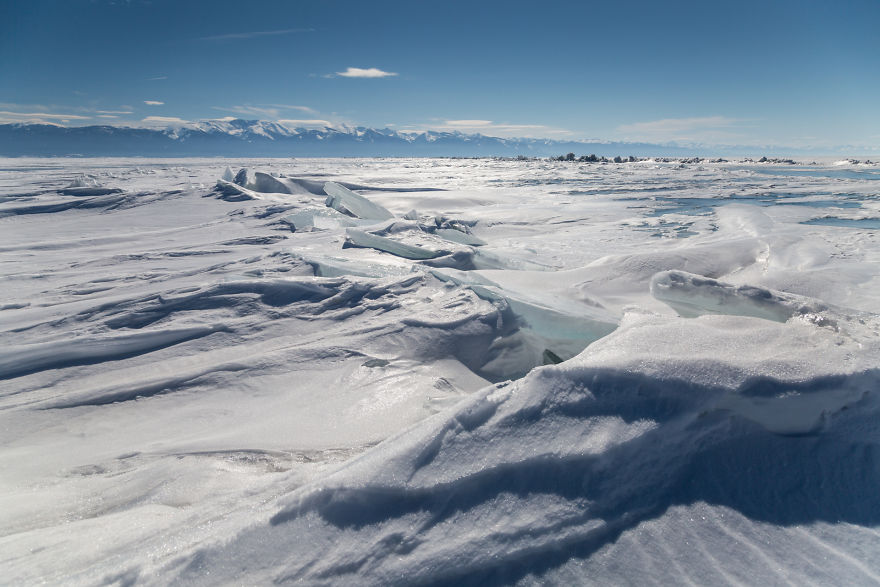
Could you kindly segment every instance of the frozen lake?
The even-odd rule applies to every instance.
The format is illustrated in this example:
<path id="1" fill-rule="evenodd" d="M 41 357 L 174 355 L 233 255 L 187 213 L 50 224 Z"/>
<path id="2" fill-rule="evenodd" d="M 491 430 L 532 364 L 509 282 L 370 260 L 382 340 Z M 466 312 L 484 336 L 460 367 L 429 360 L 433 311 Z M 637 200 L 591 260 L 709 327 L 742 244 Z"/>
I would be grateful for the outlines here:
<path id="1" fill-rule="evenodd" d="M 880 403 L 880 166 L 828 161 L 812 165 L 655 161 L 609 164 L 473 159 L 0 159 L 0 562 L 6 583 L 185 583 L 526 584 L 717 583 L 872 584 L 880 582 Z"/>

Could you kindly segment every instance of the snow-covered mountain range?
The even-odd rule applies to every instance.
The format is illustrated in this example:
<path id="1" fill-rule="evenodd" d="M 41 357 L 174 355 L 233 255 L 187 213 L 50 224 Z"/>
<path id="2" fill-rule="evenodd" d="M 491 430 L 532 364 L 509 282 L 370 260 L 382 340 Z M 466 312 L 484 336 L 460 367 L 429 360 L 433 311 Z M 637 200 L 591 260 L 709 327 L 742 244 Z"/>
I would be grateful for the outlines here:
<path id="1" fill-rule="evenodd" d="M 574 152 L 578 154 L 654 156 L 696 155 L 696 149 L 643 143 L 573 141 L 531 138 L 503 138 L 456 132 L 414 132 L 356 127 L 295 128 L 271 121 L 234 119 L 201 121 L 160 129 L 107 126 L 67 127 L 43 124 L 0 124 L 0 156 L 366 156 L 547 156 Z"/>

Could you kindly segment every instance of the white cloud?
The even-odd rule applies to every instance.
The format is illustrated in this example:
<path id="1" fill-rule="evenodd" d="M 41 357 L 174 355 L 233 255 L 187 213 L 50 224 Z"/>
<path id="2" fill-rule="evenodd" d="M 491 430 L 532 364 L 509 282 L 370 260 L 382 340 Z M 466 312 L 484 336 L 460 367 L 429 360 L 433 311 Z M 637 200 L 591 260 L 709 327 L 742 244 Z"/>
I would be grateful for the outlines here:
<path id="1" fill-rule="evenodd" d="M 317 119 L 282 119 L 277 121 L 278 123 L 291 128 L 301 128 L 318 127 L 316 128 L 332 127 L 333 125 L 330 121 Z"/>
<path id="2" fill-rule="evenodd" d="M 232 33 L 203 37 L 199 38 L 200 41 L 217 41 L 244 40 L 261 37 L 283 35 L 308 32 L 314 32 L 314 28 L 292 28 L 288 29 L 265 31 L 259 31 Z"/>
<path id="3" fill-rule="evenodd" d="M 144 104 L 151 106 L 157 106 L 164 105 L 164 102 L 160 101 L 150 100 L 146 100 L 145 99 Z"/>
<path id="4" fill-rule="evenodd" d="M 116 115 L 100 114 L 96 116 L 99 118 L 106 118 L 115 119 L 119 117 Z"/>
<path id="5" fill-rule="evenodd" d="M 336 72 L 336 75 L 343 77 L 356 78 L 381 78 L 393 76 L 397 76 L 397 73 L 384 71 L 377 68 L 369 68 L 365 69 L 352 67 L 348 67 L 345 72 Z"/>
<path id="6" fill-rule="evenodd" d="M 654 142 L 663 141 L 721 142 L 741 139 L 744 135 L 738 132 L 748 120 L 719 116 L 706 117 L 674 118 L 643 122 L 638 122 L 618 126 L 616 130 L 623 135 L 624 140 L 633 140 Z"/>
<path id="7" fill-rule="evenodd" d="M 134 113 L 130 110 L 96 110 L 95 112 L 99 114 L 131 114 Z"/>
<path id="8" fill-rule="evenodd" d="M 146 81 L 155 81 L 164 80 L 168 79 L 168 76 L 164 75 L 160 76 L 159 76 L 148 78 L 146 78 Z"/>

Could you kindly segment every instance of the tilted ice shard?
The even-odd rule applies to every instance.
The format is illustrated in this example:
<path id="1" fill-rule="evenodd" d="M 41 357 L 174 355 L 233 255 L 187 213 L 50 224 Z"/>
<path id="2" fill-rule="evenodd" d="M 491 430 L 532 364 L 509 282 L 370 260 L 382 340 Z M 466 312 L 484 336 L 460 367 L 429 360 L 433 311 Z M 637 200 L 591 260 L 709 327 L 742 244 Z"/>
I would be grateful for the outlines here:
<path id="1" fill-rule="evenodd" d="M 344 246 L 349 246 L 371 248 L 389 253 L 406 259 L 419 260 L 430 259 L 449 254 L 449 250 L 434 250 L 415 246 L 377 235 L 361 230 L 350 228 L 346 230 L 346 242 Z"/>
<path id="2" fill-rule="evenodd" d="M 219 179 L 217 183 L 215 191 L 217 192 L 218 198 L 227 201 L 240 201 L 260 199 L 260 196 L 256 193 L 235 183 Z"/>
<path id="3" fill-rule="evenodd" d="M 257 171 L 254 175 L 254 181 L 252 187 L 256 192 L 271 193 L 279 193 L 301 195 L 311 195 L 314 193 L 310 188 L 310 182 L 293 178 L 277 177 Z"/>
<path id="4" fill-rule="evenodd" d="M 360 218 L 366 219 L 385 220 L 394 217 L 388 210 L 376 204 L 344 187 L 334 182 L 327 182 L 324 186 L 324 190 L 328 195 L 326 205 L 343 213 Z"/>
<path id="5" fill-rule="evenodd" d="M 241 168 L 234 178 L 233 182 L 238 185 L 243 187 L 248 184 L 248 170 L 245 168 Z"/>
<path id="6" fill-rule="evenodd" d="M 824 305 L 804 297 L 753 286 L 745 285 L 738 286 L 678 270 L 659 272 L 652 277 L 650 287 L 653 296 L 671 307 L 684 317 L 694 317 L 706 314 L 719 314 L 748 316 L 783 322 L 796 315 L 820 312 L 827 309 Z"/>
<path id="7" fill-rule="evenodd" d="M 289 225 L 295 231 L 306 231 L 315 229 L 322 230 L 334 229 L 344 227 L 351 227 L 365 223 L 340 213 L 335 210 L 326 208 L 311 209 L 304 210 L 282 217 L 280 221 Z"/>
<path id="8" fill-rule="evenodd" d="M 253 188 L 256 191 L 266 193 L 284 193 L 288 194 L 295 193 L 290 187 L 277 178 L 265 173 L 260 172 L 256 172 Z"/>
<path id="9" fill-rule="evenodd" d="M 482 246 L 488 244 L 480 238 L 456 229 L 439 228 L 433 233 L 447 240 L 465 245 L 474 246 Z"/>

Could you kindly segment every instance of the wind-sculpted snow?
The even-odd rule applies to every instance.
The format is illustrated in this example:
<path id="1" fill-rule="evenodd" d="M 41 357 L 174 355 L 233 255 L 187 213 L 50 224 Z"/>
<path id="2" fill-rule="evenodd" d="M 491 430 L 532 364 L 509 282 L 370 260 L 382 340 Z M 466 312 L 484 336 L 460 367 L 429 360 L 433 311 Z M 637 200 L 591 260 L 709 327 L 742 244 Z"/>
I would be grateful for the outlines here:
<path id="1" fill-rule="evenodd" d="M 480 584 L 880 584 L 880 464 L 877 390 L 880 371 L 880 235 L 871 221 L 880 215 L 875 166 L 648 160 L 615 164 L 520 160 L 164 160 L 16 159 L 0 165 L 0 557 L 4 582 L 16 584 Z"/>
<path id="2" fill-rule="evenodd" d="M 649 315 L 628 315 L 620 329 L 564 366 L 541 368 L 517 383 L 495 386 L 371 451 L 333 475 L 290 494 L 270 521 L 245 531 L 224 547 L 203 551 L 178 577 L 198 582 L 207 569 L 237 578 L 240 567 L 262 580 L 315 582 L 352 580 L 362 584 L 507 584 L 519 581 L 640 582 L 724 581 L 729 570 L 754 582 L 872 582 L 880 576 L 878 560 L 835 560 L 834 568 L 791 565 L 792 553 L 849 548 L 844 536 L 826 527 L 840 524 L 872 527 L 880 524 L 880 452 L 876 427 L 864 428 L 878 413 L 876 390 L 880 373 L 868 355 L 852 358 L 860 344 L 814 324 L 711 317 L 687 320 Z M 672 551 L 693 565 L 654 575 Z M 643 527 L 663 527 L 652 552 L 645 550 Z M 738 528 L 724 537 L 722 552 L 711 542 L 730 521 Z M 766 546 L 758 536 L 773 528 L 774 542 Z M 880 536 L 868 533 L 869 549 L 878 547 Z M 703 519 L 697 524 L 682 510 Z M 880 351 L 874 339 L 868 352 Z M 754 564 L 754 550 L 763 554 Z"/>
<path id="3" fill-rule="evenodd" d="M 141 333 L 103 338 L 66 340 L 18 347 L 8 347 L 0 351 L 0 379 L 7 379 L 42 370 L 63 368 L 73 365 L 95 363 L 149 352 L 161 348 L 208 335 L 217 331 L 223 327 L 202 327 L 196 328 Z"/>

